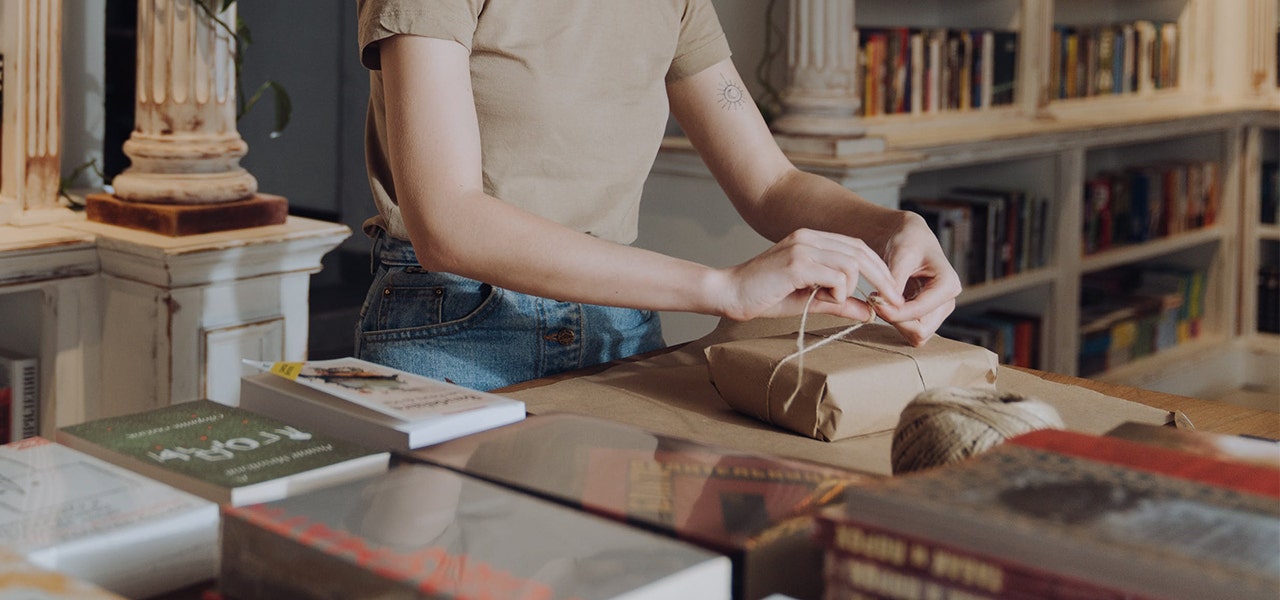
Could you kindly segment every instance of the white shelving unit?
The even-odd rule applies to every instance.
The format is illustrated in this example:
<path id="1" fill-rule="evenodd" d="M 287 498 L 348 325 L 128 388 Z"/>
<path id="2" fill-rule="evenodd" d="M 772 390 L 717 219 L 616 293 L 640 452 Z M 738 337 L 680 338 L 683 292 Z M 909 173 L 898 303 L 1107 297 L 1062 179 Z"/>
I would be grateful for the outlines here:
<path id="1" fill-rule="evenodd" d="M 1280 392 L 1280 380 L 1256 381 L 1256 374 L 1237 365 L 1280 366 L 1280 336 L 1256 335 L 1256 271 L 1260 260 L 1279 260 L 1280 227 L 1258 225 L 1258 167 L 1264 156 L 1275 157 L 1280 136 L 1280 97 L 1276 77 L 1276 36 L 1280 2 L 1269 0 L 941 0 L 855 0 L 855 27 L 982 28 L 1013 30 L 1020 34 L 1014 104 L 982 110 L 880 116 L 862 119 L 869 134 L 884 137 L 889 152 L 919 156 L 908 168 L 899 198 L 935 196 L 961 184 L 1020 189 L 1049 199 L 1049 263 L 1044 267 L 966 289 L 958 300 L 957 316 L 995 308 L 1042 315 L 1041 369 L 1076 374 L 1082 276 L 1123 266 L 1170 263 L 1206 269 L 1208 281 L 1201 335 L 1190 343 L 1134 361 L 1098 376 L 1102 379 L 1187 395 L 1210 396 L 1239 385 L 1260 384 Z M 1211 160 L 1219 164 L 1221 210 L 1212 226 L 1085 256 L 1081 236 L 1085 180 L 1099 172 L 1165 160 Z M 1142 89 L 1133 93 L 1058 100 L 1049 95 L 1050 42 L 1056 24 L 1083 26 L 1138 20 L 1177 22 L 1179 85 L 1166 89 Z M 679 204 L 678 176 L 686 187 L 694 170 L 684 163 L 678 173 L 668 155 L 680 153 L 674 149 L 659 157 L 647 194 L 668 205 Z M 823 158 L 793 155 L 792 160 L 803 169 L 854 180 L 866 156 Z M 705 254 L 691 245 L 687 230 L 678 254 L 700 260 Z M 668 327 L 669 337 L 678 342 L 702 331 Z M 645 238 L 640 243 L 663 251 L 672 248 L 659 238 Z M 725 264 L 732 251 L 718 243 L 713 253 Z M 729 226 L 706 221 L 702 228 L 711 231 Z M 742 245 L 741 259 L 761 246 Z M 714 193 L 712 183 L 698 194 Z"/>

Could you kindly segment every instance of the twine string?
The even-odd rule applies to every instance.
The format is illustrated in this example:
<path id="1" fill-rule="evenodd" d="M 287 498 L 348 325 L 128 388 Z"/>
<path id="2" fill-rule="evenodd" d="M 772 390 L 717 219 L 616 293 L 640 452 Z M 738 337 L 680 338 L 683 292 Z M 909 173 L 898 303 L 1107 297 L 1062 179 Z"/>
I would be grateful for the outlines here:
<path id="1" fill-rule="evenodd" d="M 866 301 L 872 313 L 867 320 L 855 323 L 808 346 L 804 344 L 808 316 L 814 299 L 821 288 L 814 285 L 802 312 L 796 340 L 796 351 L 783 358 L 775 364 L 767 381 L 765 393 L 765 420 L 772 425 L 772 385 L 782 366 L 793 359 L 797 361 L 797 375 L 794 387 L 781 407 L 785 414 L 801 390 L 804 373 L 804 354 L 842 338 L 875 320 L 877 316 L 875 308 L 881 301 L 879 295 L 873 292 L 867 296 Z"/>

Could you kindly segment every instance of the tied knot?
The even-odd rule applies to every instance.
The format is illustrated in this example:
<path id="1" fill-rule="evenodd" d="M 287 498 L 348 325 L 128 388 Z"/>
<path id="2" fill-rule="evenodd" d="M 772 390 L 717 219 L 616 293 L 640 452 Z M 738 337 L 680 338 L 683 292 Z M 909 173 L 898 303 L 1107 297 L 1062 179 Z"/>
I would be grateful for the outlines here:
<path id="1" fill-rule="evenodd" d="M 796 351 L 779 360 L 774 366 L 767 381 L 765 389 L 765 421 L 773 424 L 772 386 L 782 367 L 791 360 L 797 360 L 797 375 L 795 384 L 789 395 L 781 404 L 781 408 L 784 413 L 789 409 L 801 389 L 804 372 L 804 354 L 843 338 L 860 328 L 873 322 L 877 317 L 876 308 L 884 301 L 877 292 L 872 292 L 866 296 L 866 301 L 872 312 L 867 320 L 855 323 L 810 345 L 805 344 L 807 318 L 820 287 L 814 286 L 808 297 L 802 312 L 796 340 Z"/>

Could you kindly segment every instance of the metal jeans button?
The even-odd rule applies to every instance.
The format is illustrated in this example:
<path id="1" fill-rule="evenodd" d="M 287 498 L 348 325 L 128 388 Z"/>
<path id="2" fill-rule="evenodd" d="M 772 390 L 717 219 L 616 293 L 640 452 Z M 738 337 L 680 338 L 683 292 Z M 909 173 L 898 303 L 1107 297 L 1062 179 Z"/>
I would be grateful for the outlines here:
<path id="1" fill-rule="evenodd" d="M 564 346 L 567 346 L 573 343 L 575 339 L 575 335 L 572 330 L 565 328 L 553 334 L 549 334 L 543 337 L 549 341 L 554 341 Z"/>

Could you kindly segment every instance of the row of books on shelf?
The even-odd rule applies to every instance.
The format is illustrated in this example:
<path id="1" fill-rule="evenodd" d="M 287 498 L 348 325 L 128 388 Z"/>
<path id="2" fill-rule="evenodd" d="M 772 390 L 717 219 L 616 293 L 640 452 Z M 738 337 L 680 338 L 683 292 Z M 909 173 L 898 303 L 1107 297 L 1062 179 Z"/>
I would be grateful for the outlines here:
<path id="1" fill-rule="evenodd" d="M 1257 296 L 1258 309 L 1257 314 L 1257 330 L 1261 332 L 1280 334 L 1280 265 L 1271 264 L 1260 266 L 1258 273 Z"/>
<path id="2" fill-rule="evenodd" d="M 1127 244 L 1138 243 L 1214 225 L 1220 212 L 1221 194 L 1220 167 L 1215 161 L 1168 161 L 1160 163 L 1130 167 L 1122 171 L 1098 173 L 1085 182 L 1083 209 L 1082 241 L 1085 255 L 1091 254 Z"/>
<path id="3" fill-rule="evenodd" d="M 1000 310 L 988 310 L 972 315 L 953 315 L 940 326 L 937 333 L 947 338 L 987 348 L 997 355 L 1001 364 L 1030 368 L 1040 368 L 1040 357 L 1042 318 L 1034 314 Z"/>
<path id="4" fill-rule="evenodd" d="M 1141 265 L 1086 275 L 1081 280 L 1080 341 L 1077 370 L 1080 377 L 1095 375 L 1195 339 L 1201 334 L 1206 288 L 1207 270 L 1166 265 Z"/>
<path id="5" fill-rule="evenodd" d="M 230 598 L 414 597 L 419 598 L 702 598 L 712 599 L 904 597 L 883 587 L 914 578 L 978 597 L 1071 597 L 1265 597 L 1280 581 L 1274 558 L 1280 540 L 1266 534 L 1279 520 L 1280 465 L 1215 467 L 1199 482 L 1134 473 L 1188 464 L 1189 449 L 1170 459 L 1139 452 L 1148 462 L 1121 467 L 1095 464 L 1059 447 L 1005 451 L 895 480 L 791 459 L 734 451 L 586 416 L 511 414 L 517 400 L 473 391 L 352 359 L 274 365 L 241 381 L 260 398 L 256 410 L 201 400 L 63 427 L 53 440 L 35 437 L 0 446 L 0 547 L 19 556 L 0 567 L 21 573 L 0 582 L 35 599 L 41 586 L 73 584 L 100 597 L 149 597 L 205 583 Z M 939 557 L 928 568 L 902 563 L 891 536 L 908 536 Z M 426 421 L 451 424 L 426 437 L 368 438 L 355 421 L 402 432 Z M 1062 547 L 1095 561 L 1125 555 L 1096 574 L 1090 564 L 1054 558 Z M 1068 447 L 1098 447 L 1097 436 L 1056 432 Z M 1279 464 L 1274 444 L 1249 458 Z M 882 532 L 884 539 L 849 532 L 853 523 Z M 1085 588 L 1115 591 L 1112 595 L 1080 596 Z M 1239 460 L 1240 448 L 1219 448 Z"/>
<path id="6" fill-rule="evenodd" d="M 1017 83 L 1020 38 L 1017 31 L 981 28 L 857 27 L 859 79 L 862 90 L 862 116 L 872 116 L 978 110 L 1014 103 Z M 1068 99 L 1121 94 L 1178 87 L 1179 77 L 1179 30 L 1177 22 L 1137 20 L 1119 23 L 1087 26 L 1056 25 L 1051 33 L 1049 65 L 1049 92 L 1054 99 Z"/>
<path id="7" fill-rule="evenodd" d="M 863 116 L 936 113 L 941 111 L 978 110 L 1013 103 L 1017 74 L 1018 33 L 1011 31 L 984 29 L 922 29 L 902 27 L 864 28 L 858 30 Z"/>
<path id="8" fill-rule="evenodd" d="M 1081 98 L 1177 87 L 1179 78 L 1178 58 L 1179 30 L 1177 23 L 1146 20 L 1138 20 L 1122 23 L 1084 26 L 1055 25 L 1051 35 L 1050 48 L 1049 91 L 1054 99 Z"/>
<path id="9" fill-rule="evenodd" d="M 988 282 L 1045 266 L 1048 261 L 1049 246 L 1047 201 L 1023 190 L 979 187 L 959 187 L 937 198 L 907 198 L 901 201 L 901 207 L 922 215 L 938 239 L 943 250 L 965 285 Z"/>

